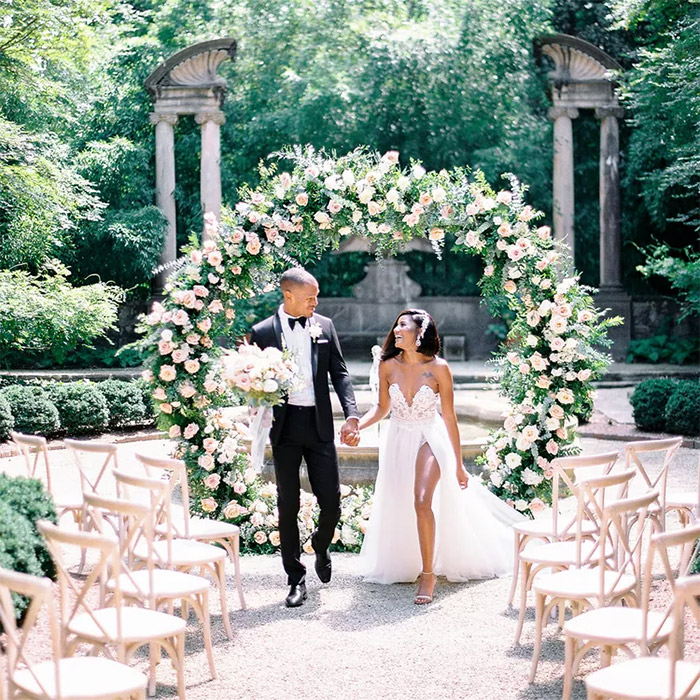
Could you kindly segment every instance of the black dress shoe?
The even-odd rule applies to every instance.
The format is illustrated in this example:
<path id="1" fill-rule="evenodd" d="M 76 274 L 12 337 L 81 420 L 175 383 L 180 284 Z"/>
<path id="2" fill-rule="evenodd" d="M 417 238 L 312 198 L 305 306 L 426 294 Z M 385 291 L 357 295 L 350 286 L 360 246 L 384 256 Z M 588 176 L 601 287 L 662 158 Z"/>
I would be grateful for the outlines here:
<path id="1" fill-rule="evenodd" d="M 323 552 L 316 552 L 315 557 L 315 570 L 322 583 L 327 583 L 331 580 L 332 572 L 332 568 L 331 559 L 327 549 Z"/>
<path id="2" fill-rule="evenodd" d="M 286 607 L 300 607 L 307 598 L 306 584 L 302 582 L 302 583 L 291 585 L 289 593 L 285 600 Z"/>

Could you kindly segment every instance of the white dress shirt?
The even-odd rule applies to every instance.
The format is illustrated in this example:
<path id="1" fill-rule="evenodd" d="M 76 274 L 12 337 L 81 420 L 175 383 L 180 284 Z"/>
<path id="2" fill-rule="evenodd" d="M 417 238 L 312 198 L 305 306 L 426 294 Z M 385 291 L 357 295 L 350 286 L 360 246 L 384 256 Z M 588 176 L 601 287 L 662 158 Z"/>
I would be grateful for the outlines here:
<path id="1" fill-rule="evenodd" d="M 282 304 L 277 312 L 280 318 L 285 347 L 292 352 L 301 374 L 304 384 L 303 388 L 290 392 L 287 404 L 299 406 L 315 406 L 315 398 L 311 354 L 311 337 L 306 328 L 296 323 L 292 331 L 288 319 L 295 318 L 286 313 Z M 307 325 L 312 321 L 307 318 Z"/>

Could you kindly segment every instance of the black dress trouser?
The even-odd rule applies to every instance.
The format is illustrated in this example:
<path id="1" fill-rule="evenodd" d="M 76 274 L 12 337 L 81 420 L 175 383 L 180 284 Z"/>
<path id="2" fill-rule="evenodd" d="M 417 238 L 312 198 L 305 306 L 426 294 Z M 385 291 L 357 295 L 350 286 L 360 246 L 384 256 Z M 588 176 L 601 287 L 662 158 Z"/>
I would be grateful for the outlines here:
<path id="1" fill-rule="evenodd" d="M 325 552 L 332 541 L 340 516 L 340 490 L 337 452 L 333 441 L 321 441 L 316 426 L 315 408 L 287 405 L 284 422 L 278 441 L 272 448 L 276 477 L 281 555 L 289 586 L 305 581 L 306 567 L 301 561 L 301 548 L 298 521 L 300 506 L 300 466 L 303 457 L 306 464 L 312 490 L 321 509 L 317 527 L 312 536 L 312 546 L 316 552 Z"/>

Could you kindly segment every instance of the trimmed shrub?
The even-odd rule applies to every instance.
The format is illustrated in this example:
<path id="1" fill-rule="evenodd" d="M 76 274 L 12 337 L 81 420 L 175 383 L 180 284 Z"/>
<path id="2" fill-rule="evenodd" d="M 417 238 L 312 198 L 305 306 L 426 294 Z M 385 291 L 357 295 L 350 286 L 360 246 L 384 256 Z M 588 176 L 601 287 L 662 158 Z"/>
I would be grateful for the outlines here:
<path id="1" fill-rule="evenodd" d="M 678 381 L 667 378 L 653 378 L 639 382 L 630 398 L 630 402 L 633 407 L 633 415 L 635 423 L 639 429 L 657 432 L 664 431 L 666 427 L 665 411 L 668 401 L 676 388 Z"/>
<path id="2" fill-rule="evenodd" d="M 82 381 L 71 383 L 57 383 L 51 386 L 48 391 L 51 399 L 58 410 L 62 428 L 69 434 L 77 434 L 101 430 L 107 427 L 109 422 L 109 411 L 107 401 L 104 396 L 93 383 Z"/>
<path id="3" fill-rule="evenodd" d="M 0 440 L 6 440 L 9 438 L 10 432 L 14 427 L 14 418 L 12 414 L 10 405 L 6 399 L 0 393 Z"/>
<path id="4" fill-rule="evenodd" d="M 696 436 L 700 434 L 700 383 L 692 380 L 686 380 L 678 382 L 674 391 L 668 400 L 665 409 L 665 424 L 667 432 L 676 434 Z"/>
<path id="5" fill-rule="evenodd" d="M 27 386 L 15 385 L 3 389 L 0 393 L 9 403 L 11 412 L 14 419 L 14 429 L 19 432 L 31 434 L 50 435 L 57 433 L 61 426 L 58 411 L 50 399 L 46 391 L 39 386 Z"/>
<path id="6" fill-rule="evenodd" d="M 113 427 L 144 424 L 147 413 L 142 388 L 135 382 L 110 379 L 98 383 L 96 387 L 106 400 L 109 412 L 109 425 Z"/>
<path id="7" fill-rule="evenodd" d="M 39 480 L 20 477 L 10 477 L 4 474 L 0 474 L 0 501 L 9 505 L 15 513 L 25 518 L 29 524 L 32 532 L 30 542 L 33 547 L 43 575 L 55 578 L 54 564 L 50 557 L 43 538 L 36 527 L 36 522 L 43 519 L 56 523 L 57 517 L 54 503 L 51 497 Z"/>
<path id="8" fill-rule="evenodd" d="M 0 498 L 0 566 L 11 570 L 38 576 L 44 575 L 41 564 L 36 553 L 33 528 L 28 519 L 18 512 L 8 503 Z M 12 595 L 17 619 L 21 620 L 28 606 L 28 598 L 16 595 Z M 0 632 L 4 631 L 0 625 Z"/>
<path id="9" fill-rule="evenodd" d="M 137 379 L 134 383 L 139 387 L 142 393 L 142 397 L 146 412 L 146 420 L 149 424 L 155 422 L 156 416 L 154 406 L 154 400 L 152 395 L 153 389 L 149 383 L 142 379 Z"/>

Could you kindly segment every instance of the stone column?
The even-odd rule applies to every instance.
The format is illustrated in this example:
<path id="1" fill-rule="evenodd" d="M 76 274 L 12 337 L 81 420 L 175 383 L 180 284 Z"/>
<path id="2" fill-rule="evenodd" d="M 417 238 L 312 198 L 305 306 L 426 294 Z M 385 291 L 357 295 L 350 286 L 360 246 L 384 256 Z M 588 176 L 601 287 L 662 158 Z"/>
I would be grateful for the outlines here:
<path id="1" fill-rule="evenodd" d="M 195 119 L 201 126 L 201 165 L 200 180 L 202 213 L 213 212 L 218 219 L 220 215 L 221 201 L 220 152 L 220 127 L 225 121 L 225 115 L 220 111 L 213 112 L 203 112 L 196 115 Z"/>
<path id="2" fill-rule="evenodd" d="M 622 291 L 621 276 L 621 228 L 619 166 L 619 139 L 618 118 L 622 116 L 621 107 L 596 107 L 595 116 L 601 121 L 599 175 L 600 229 L 600 289 L 610 291 Z"/>
<path id="3" fill-rule="evenodd" d="M 164 244 L 160 259 L 160 265 L 168 265 L 176 260 L 176 210 L 174 193 L 175 187 L 175 169 L 173 128 L 179 117 L 175 114 L 154 112 L 150 114 L 150 122 L 155 125 L 156 157 L 156 203 L 165 216 L 168 222 Z M 161 294 L 171 270 L 167 268 L 158 274 L 156 281 L 156 292 Z"/>
<path id="4" fill-rule="evenodd" d="M 553 219 L 555 238 L 566 243 L 570 249 L 572 261 L 574 257 L 574 176 L 573 145 L 572 120 L 578 117 L 578 110 L 566 107 L 554 107 L 549 110 L 549 117 L 554 123 L 553 146 Z"/>

